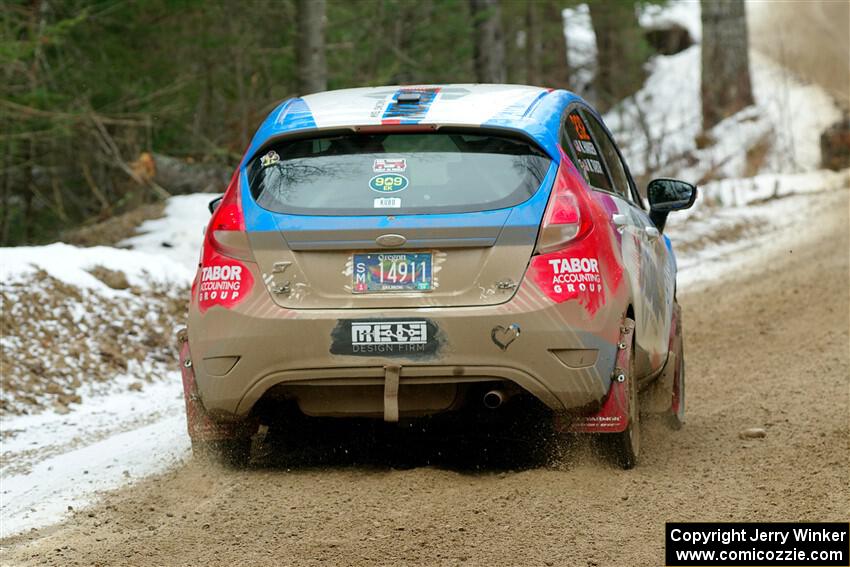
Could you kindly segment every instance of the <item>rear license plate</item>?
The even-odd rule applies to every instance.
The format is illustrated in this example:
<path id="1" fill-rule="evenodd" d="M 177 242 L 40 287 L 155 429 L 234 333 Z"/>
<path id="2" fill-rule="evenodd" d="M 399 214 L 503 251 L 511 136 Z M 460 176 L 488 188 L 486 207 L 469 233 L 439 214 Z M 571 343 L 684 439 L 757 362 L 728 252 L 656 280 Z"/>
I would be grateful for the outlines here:
<path id="1" fill-rule="evenodd" d="M 353 276 L 352 289 L 354 293 L 413 291 L 423 292 L 432 290 L 432 253 L 377 253 L 375 254 L 353 254 Z"/>

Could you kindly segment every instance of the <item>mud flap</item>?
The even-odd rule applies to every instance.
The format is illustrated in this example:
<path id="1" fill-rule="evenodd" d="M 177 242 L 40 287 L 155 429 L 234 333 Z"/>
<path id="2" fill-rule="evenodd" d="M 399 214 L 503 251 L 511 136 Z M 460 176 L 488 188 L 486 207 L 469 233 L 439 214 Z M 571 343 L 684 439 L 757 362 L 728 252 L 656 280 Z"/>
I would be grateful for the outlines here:
<path id="1" fill-rule="evenodd" d="M 188 434 L 192 440 L 201 442 L 252 437 L 258 430 L 258 422 L 252 419 L 233 422 L 220 422 L 212 419 L 204 407 L 197 390 L 186 330 L 182 329 L 178 334 L 178 344 L 186 409 Z"/>
<path id="2" fill-rule="evenodd" d="M 574 418 L 565 431 L 573 433 L 617 433 L 625 431 L 629 424 L 630 407 L 629 396 L 629 381 L 633 379 L 630 373 L 630 361 L 634 328 L 634 321 L 627 318 L 621 326 L 615 367 L 612 374 L 609 392 L 600 409 L 595 413 Z"/>
<path id="3" fill-rule="evenodd" d="M 400 366 L 385 366 L 385 373 L 384 402 L 384 421 L 389 422 L 399 422 L 399 405 L 398 398 L 399 390 Z"/>
<path id="4" fill-rule="evenodd" d="M 679 411 L 679 407 L 682 402 L 680 390 L 680 376 L 681 364 L 679 358 L 681 351 L 682 336 L 681 319 L 681 309 L 678 303 L 674 303 L 668 347 L 668 356 L 661 374 L 647 388 L 641 395 L 641 410 L 651 414 L 663 414 L 672 413 L 676 415 Z"/>
<path id="5" fill-rule="evenodd" d="M 680 406 L 684 406 L 684 392 L 679 391 L 683 384 L 683 378 L 680 374 L 683 367 L 678 359 L 682 354 L 682 342 L 681 309 L 677 302 L 673 312 L 673 324 L 675 331 L 671 330 L 670 353 L 675 353 L 674 365 L 670 363 L 668 354 L 668 362 L 665 368 L 665 378 L 668 374 L 672 383 L 672 399 L 670 411 L 672 415 L 680 415 Z"/>

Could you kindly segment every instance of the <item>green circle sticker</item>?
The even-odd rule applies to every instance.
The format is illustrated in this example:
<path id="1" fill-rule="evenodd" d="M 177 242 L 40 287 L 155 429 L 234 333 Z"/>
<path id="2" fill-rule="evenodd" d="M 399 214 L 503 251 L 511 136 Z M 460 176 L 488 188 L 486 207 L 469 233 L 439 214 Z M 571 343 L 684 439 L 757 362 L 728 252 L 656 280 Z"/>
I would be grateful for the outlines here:
<path id="1" fill-rule="evenodd" d="M 395 193 L 403 190 L 408 186 L 409 182 L 408 178 L 402 175 L 396 174 L 380 174 L 371 178 L 369 185 L 372 190 L 381 193 Z"/>

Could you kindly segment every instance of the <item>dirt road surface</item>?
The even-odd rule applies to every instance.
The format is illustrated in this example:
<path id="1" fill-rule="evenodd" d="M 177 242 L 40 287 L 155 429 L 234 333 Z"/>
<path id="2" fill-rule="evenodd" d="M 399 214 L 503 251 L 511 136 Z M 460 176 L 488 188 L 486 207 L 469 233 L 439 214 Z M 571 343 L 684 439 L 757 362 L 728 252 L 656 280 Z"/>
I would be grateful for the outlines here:
<path id="1" fill-rule="evenodd" d="M 358 455 L 359 445 L 318 436 L 313 457 L 292 456 L 261 446 L 250 470 L 232 471 L 197 461 L 105 496 L 95 508 L 78 511 L 65 524 L 5 539 L 0 563 L 6 565 L 568 565 L 572 566 L 663 565 L 664 521 L 846 521 L 850 515 L 850 449 L 847 430 L 850 411 L 850 362 L 848 355 L 848 192 L 841 191 L 812 212 L 811 222 L 776 236 L 774 252 L 766 252 L 763 261 L 700 290 L 682 290 L 688 371 L 688 425 L 673 433 L 657 421 L 644 420 L 642 461 L 634 471 L 621 471 L 580 439 L 567 452 L 550 452 L 542 463 L 512 457 L 510 442 L 490 447 L 509 467 L 495 465 L 475 451 L 453 451 L 448 439 L 419 446 L 413 437 Z M 764 439 L 740 439 L 739 432 L 752 426 L 766 429 Z"/>

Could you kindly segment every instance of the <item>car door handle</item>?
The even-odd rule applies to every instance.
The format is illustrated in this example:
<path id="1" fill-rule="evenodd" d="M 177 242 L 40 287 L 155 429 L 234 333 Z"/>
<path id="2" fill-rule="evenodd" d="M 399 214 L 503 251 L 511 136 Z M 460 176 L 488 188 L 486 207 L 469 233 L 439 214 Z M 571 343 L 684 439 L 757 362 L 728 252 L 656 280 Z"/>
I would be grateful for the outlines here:
<path id="1" fill-rule="evenodd" d="M 624 214 L 612 214 L 612 222 L 616 227 L 621 228 L 628 224 L 629 217 Z"/>
<path id="2" fill-rule="evenodd" d="M 660 231 L 655 227 L 648 226 L 644 228 L 647 236 L 650 241 L 654 241 L 658 239 L 660 235 Z"/>

